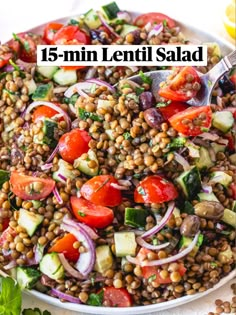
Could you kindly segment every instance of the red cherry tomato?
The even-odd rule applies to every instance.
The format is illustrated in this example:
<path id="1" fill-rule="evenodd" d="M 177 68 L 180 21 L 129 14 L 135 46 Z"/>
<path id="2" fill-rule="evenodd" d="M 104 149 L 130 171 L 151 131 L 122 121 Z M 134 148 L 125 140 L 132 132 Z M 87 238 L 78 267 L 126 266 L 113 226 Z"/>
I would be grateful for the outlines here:
<path id="1" fill-rule="evenodd" d="M 198 107 L 190 107 L 185 110 L 178 113 L 169 118 L 169 121 L 172 127 L 180 133 L 187 136 L 196 136 L 202 133 L 208 129 L 210 128 L 212 119 L 212 111 L 210 106 L 202 106 Z"/>
<path id="2" fill-rule="evenodd" d="M 8 53 L 0 53 L 0 68 L 1 68 L 8 64 L 9 60 L 13 57 L 13 54 L 10 52 L 6 52 Z"/>
<path id="3" fill-rule="evenodd" d="M 14 170 L 11 174 L 10 178 L 11 190 L 14 194 L 24 200 L 39 200 L 45 198 L 51 193 L 55 186 L 55 181 L 49 178 L 47 179 L 24 175 L 19 173 L 15 171 Z"/>
<path id="4" fill-rule="evenodd" d="M 35 122 L 36 122 L 45 117 L 50 118 L 58 114 L 59 113 L 55 110 L 47 106 L 43 105 L 38 107 L 34 110 L 34 111 L 32 115 L 32 121 Z"/>
<path id="5" fill-rule="evenodd" d="M 132 306 L 132 300 L 131 296 L 128 291 L 124 288 L 116 288 L 112 286 L 108 286 L 110 287 L 105 287 L 102 289 L 104 294 L 103 295 L 103 304 L 104 302 L 111 307 L 128 307 Z"/>
<path id="6" fill-rule="evenodd" d="M 228 133 L 223 136 L 228 140 L 227 148 L 228 148 L 230 152 L 233 151 L 231 152 L 235 152 L 236 146 L 236 136 L 231 132 Z"/>
<path id="7" fill-rule="evenodd" d="M 52 252 L 63 253 L 66 258 L 71 261 L 76 262 L 79 258 L 80 255 L 78 249 L 74 248 L 73 245 L 77 240 L 73 234 L 69 233 L 67 234 L 58 240 L 56 242 L 53 246 L 49 248 L 48 252 L 50 253 Z"/>
<path id="8" fill-rule="evenodd" d="M 186 103 L 175 101 L 170 101 L 172 102 L 168 105 L 164 107 L 160 107 L 159 109 L 161 112 L 163 116 L 166 120 L 170 120 L 168 119 L 175 114 L 176 114 L 188 108 L 189 107 Z"/>
<path id="9" fill-rule="evenodd" d="M 146 13 L 138 16 L 134 21 L 134 25 L 141 27 L 145 26 L 147 23 L 156 24 L 163 23 L 163 21 L 166 21 L 168 27 L 171 28 L 175 27 L 176 24 L 175 21 L 168 16 L 164 14 L 155 12 L 150 12 L 152 13 Z"/>
<path id="10" fill-rule="evenodd" d="M 14 40 L 9 41 L 9 47 L 10 47 L 17 53 L 19 58 L 24 61 L 27 62 L 36 62 L 37 60 L 37 54 L 36 56 L 37 50 L 37 45 L 41 45 L 45 44 L 45 43 L 41 36 L 36 34 L 30 33 L 18 33 L 20 34 L 16 34 Z"/>
<path id="11" fill-rule="evenodd" d="M 120 204 L 122 200 L 121 191 L 113 187 L 112 184 L 118 184 L 118 182 L 113 176 L 109 175 L 97 175 L 99 176 L 95 176 L 87 181 L 81 188 L 81 195 L 86 199 L 98 205 L 104 206 L 108 206 L 112 207 L 116 206 Z"/>
<path id="12" fill-rule="evenodd" d="M 230 188 L 232 191 L 232 197 L 235 201 L 236 199 L 236 184 L 235 183 L 231 183 Z"/>
<path id="13" fill-rule="evenodd" d="M 8 228 L 10 220 L 10 218 L 3 218 L 2 221 L 2 231 L 6 230 Z"/>
<path id="14" fill-rule="evenodd" d="M 62 158 L 66 161 L 72 164 L 73 164 L 74 160 L 81 156 L 83 153 L 87 153 L 89 149 L 88 145 L 91 138 L 88 133 L 87 131 L 76 128 L 68 132 L 63 135 L 62 136 L 59 141 L 59 152 Z"/>
<path id="15" fill-rule="evenodd" d="M 112 210 L 108 208 L 103 206 L 97 205 L 87 200 L 73 196 L 70 198 L 72 209 L 75 216 L 78 220 L 79 221 L 84 223 L 91 227 L 98 228 L 103 228 L 111 224 L 114 218 L 114 214 Z"/>
<path id="16" fill-rule="evenodd" d="M 63 27 L 63 24 L 59 23 L 55 23 L 56 22 L 52 23 L 48 23 L 45 28 L 44 31 L 44 33 L 43 37 L 44 41 L 48 44 L 52 44 L 53 43 L 53 39 L 56 32 Z"/>
<path id="17" fill-rule="evenodd" d="M 164 178 L 160 176 L 156 175 L 152 175 L 143 179 L 136 188 L 134 194 L 134 201 L 137 203 L 161 203 L 176 199 L 178 195 L 178 193 L 175 187 L 172 183 L 168 181 Z"/>
<path id="18" fill-rule="evenodd" d="M 200 84 L 200 79 L 196 71 L 193 67 L 176 67 L 172 77 L 166 81 L 164 85 L 160 88 L 159 92 L 158 92 L 160 96 L 165 98 L 169 100 L 180 101 L 187 101 L 194 97 L 197 94 L 198 90 L 194 87 L 198 84 Z M 191 86 L 188 85 L 191 84 Z"/>
<path id="19" fill-rule="evenodd" d="M 90 37 L 84 32 L 85 31 L 80 30 L 78 26 L 70 25 L 66 25 L 59 29 L 55 34 L 53 40 L 53 44 L 58 45 L 64 45 L 73 44 L 75 45 L 80 44 L 78 45 L 84 44 L 86 45 L 91 43 Z"/>

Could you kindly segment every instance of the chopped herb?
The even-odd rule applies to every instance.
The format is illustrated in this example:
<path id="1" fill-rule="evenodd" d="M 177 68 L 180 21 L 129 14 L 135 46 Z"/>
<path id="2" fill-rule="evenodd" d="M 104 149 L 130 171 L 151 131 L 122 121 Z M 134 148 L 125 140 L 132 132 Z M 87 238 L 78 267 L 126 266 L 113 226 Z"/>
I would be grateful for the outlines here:
<path id="1" fill-rule="evenodd" d="M 86 112 L 85 109 L 81 108 L 79 108 L 79 115 L 82 120 L 87 120 L 85 119 L 89 118 L 94 121 L 99 121 L 99 122 L 103 121 L 103 118 L 99 116 L 96 114 L 90 112 Z"/>
<path id="2" fill-rule="evenodd" d="M 123 135 L 124 139 L 127 140 L 131 139 L 131 136 L 129 132 L 125 132 Z"/>
<path id="3" fill-rule="evenodd" d="M 93 277 L 90 278 L 92 286 L 96 285 L 95 284 L 95 278 Z"/>
<path id="4" fill-rule="evenodd" d="M 216 262 L 210 262 L 210 264 L 212 267 L 216 267 L 217 269 L 218 265 Z"/>
<path id="5" fill-rule="evenodd" d="M 9 192 L 8 195 L 8 200 L 11 206 L 11 209 L 16 210 L 16 211 L 19 210 L 20 207 L 17 206 L 16 201 L 15 194 L 14 196 L 13 192 Z"/>
<path id="6" fill-rule="evenodd" d="M 162 66 L 161 68 L 162 70 L 166 70 L 167 68 L 167 66 Z"/>
<path id="7" fill-rule="evenodd" d="M 131 86 L 130 85 L 126 83 L 127 84 L 125 84 L 120 88 L 122 89 L 127 88 L 131 88 Z"/>
<path id="8" fill-rule="evenodd" d="M 25 40 L 23 43 L 24 49 L 25 47 L 26 52 L 29 52 L 30 51 L 30 47 L 29 42 Z"/>
<path id="9" fill-rule="evenodd" d="M 138 193 L 143 196 L 147 195 L 146 194 L 144 189 L 142 188 L 144 187 L 139 186 L 137 189 Z"/>
<path id="10" fill-rule="evenodd" d="M 71 19 L 68 24 L 69 25 L 74 25 L 78 26 L 79 24 L 79 22 L 77 20 L 73 19 Z"/>
<path id="11" fill-rule="evenodd" d="M 165 107 L 169 105 L 168 102 L 160 102 L 156 104 L 156 107 L 160 108 L 161 107 Z"/>
<path id="12" fill-rule="evenodd" d="M 144 92 L 145 89 L 143 87 L 139 87 L 139 86 L 135 88 L 135 91 L 138 96 L 143 92 Z"/>
<path id="13" fill-rule="evenodd" d="M 140 70 L 139 75 L 143 82 L 144 83 L 151 85 L 152 83 L 152 79 L 148 76 L 143 73 L 143 71 L 141 71 Z"/>
<path id="14" fill-rule="evenodd" d="M 69 98 L 65 97 L 64 96 L 63 101 L 64 103 L 69 104 L 75 105 L 76 102 L 79 96 L 77 93 L 73 95 Z"/>
<path id="15" fill-rule="evenodd" d="M 19 36 L 14 33 L 12 35 L 14 40 L 21 42 L 21 40 L 20 40 Z"/>
<path id="16" fill-rule="evenodd" d="M 95 294 L 96 293 L 91 293 L 89 296 L 87 303 L 88 305 L 97 306 L 102 306 L 103 298 L 104 294 L 104 290 L 101 290 L 99 293 Z"/>
<path id="17" fill-rule="evenodd" d="M 24 73 L 17 64 L 15 64 L 10 58 L 9 63 L 13 66 L 14 70 L 19 72 L 21 78 L 25 78 L 25 74 Z"/>
<path id="18" fill-rule="evenodd" d="M 188 214 L 194 214 L 194 209 L 192 205 L 189 201 L 185 201 L 184 206 L 184 212 Z"/>
<path id="19" fill-rule="evenodd" d="M 155 245 L 155 246 L 159 244 L 159 240 L 156 238 L 155 237 L 152 241 L 153 245 Z"/>
<path id="20" fill-rule="evenodd" d="M 84 212 L 78 211 L 78 213 L 81 217 L 85 217 L 86 215 Z"/>
<path id="21" fill-rule="evenodd" d="M 110 178 L 108 178 L 94 191 L 97 192 L 103 187 L 110 181 Z"/>
<path id="22" fill-rule="evenodd" d="M 200 128 L 202 132 L 208 132 L 209 130 L 209 128 L 203 127 Z"/>
<path id="23" fill-rule="evenodd" d="M 2 185 L 9 180 L 10 176 L 8 171 L 2 170 L 0 170 L 0 188 L 2 188 Z"/>
<path id="24" fill-rule="evenodd" d="M 123 25 L 125 22 L 125 20 L 123 19 L 116 19 L 115 22 L 116 25 Z"/>
<path id="25" fill-rule="evenodd" d="M 148 279 L 148 281 L 149 283 L 155 280 L 156 280 L 156 274 L 151 275 Z"/>
<path id="26" fill-rule="evenodd" d="M 186 142 L 186 138 L 182 137 L 176 137 L 178 138 L 174 138 L 167 146 L 168 149 L 173 149 L 180 148 L 184 146 Z"/>
<path id="27" fill-rule="evenodd" d="M 141 178 L 142 175 L 140 174 L 135 174 L 134 173 L 133 178 L 137 179 Z"/>
<path id="28" fill-rule="evenodd" d="M 167 22 L 165 18 L 163 21 L 164 22 L 162 22 L 164 27 L 168 26 L 167 25 Z"/>
<path id="29" fill-rule="evenodd" d="M 200 247 L 202 244 L 204 239 L 204 235 L 203 234 L 199 234 L 196 246 Z"/>

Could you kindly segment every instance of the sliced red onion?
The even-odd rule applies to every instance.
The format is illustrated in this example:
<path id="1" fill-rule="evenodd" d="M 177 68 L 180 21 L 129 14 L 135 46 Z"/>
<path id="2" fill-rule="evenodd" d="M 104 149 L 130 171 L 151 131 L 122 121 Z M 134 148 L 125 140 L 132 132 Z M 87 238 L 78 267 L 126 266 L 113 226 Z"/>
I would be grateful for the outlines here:
<path id="1" fill-rule="evenodd" d="M 204 140 L 215 141 L 219 139 L 219 135 L 210 133 L 209 132 L 205 132 L 197 136 L 203 138 Z"/>
<path id="2" fill-rule="evenodd" d="M 217 141 L 217 143 L 222 144 L 226 146 L 228 145 L 229 140 L 221 138 Z"/>
<path id="3" fill-rule="evenodd" d="M 53 93 L 56 94 L 64 93 L 67 89 L 67 87 L 63 87 L 59 86 L 60 87 L 57 87 L 53 89 Z"/>
<path id="4" fill-rule="evenodd" d="M 89 279 L 82 282 L 81 285 L 90 284 L 94 282 L 94 283 L 97 282 L 103 282 L 107 279 L 106 278 L 101 276 L 96 276 L 98 277 L 93 278 L 93 280 Z"/>
<path id="5" fill-rule="evenodd" d="M 54 296 L 58 297 L 60 299 L 65 300 L 69 302 L 77 304 L 81 304 L 82 303 L 80 299 L 76 297 L 70 295 L 62 292 L 56 289 L 52 288 L 49 293 L 50 293 Z"/>
<path id="6" fill-rule="evenodd" d="M 226 226 L 218 222 L 216 224 L 216 229 L 220 230 L 221 231 L 225 230 L 226 227 L 224 227 Z"/>
<path id="7" fill-rule="evenodd" d="M 75 84 L 68 88 L 64 94 L 65 96 L 69 98 L 76 93 L 77 93 L 82 96 L 86 98 L 88 97 L 88 94 L 83 91 L 90 91 L 92 84 L 87 81 L 85 82 L 80 82 Z"/>
<path id="8" fill-rule="evenodd" d="M 190 169 L 190 165 L 186 159 L 176 152 L 174 152 L 175 158 L 175 159 L 179 164 L 183 166 L 184 171 L 186 171 Z"/>
<path id="9" fill-rule="evenodd" d="M 218 95 L 217 94 L 216 100 L 216 104 L 222 108 L 223 106 L 223 104 L 222 97 L 221 97 Z"/>
<path id="10" fill-rule="evenodd" d="M 64 118 L 67 125 L 67 130 L 70 130 L 71 126 L 71 120 L 67 113 L 62 109 L 58 106 L 51 102 L 43 101 L 34 101 L 28 106 L 25 112 L 25 115 L 30 113 L 32 110 L 33 109 L 39 106 L 45 105 L 46 106 L 51 108 L 56 111 L 60 114 L 62 114 L 63 118 Z"/>
<path id="11" fill-rule="evenodd" d="M 120 185 L 115 183 L 112 183 L 109 185 L 118 190 L 129 190 L 129 187 Z"/>
<path id="12" fill-rule="evenodd" d="M 41 166 L 41 170 L 48 170 L 53 167 L 53 163 L 47 163 Z"/>
<path id="13" fill-rule="evenodd" d="M 144 261 L 139 264 L 142 266 L 158 266 L 174 262 L 182 258 L 192 251 L 193 249 L 197 243 L 200 232 L 200 230 L 195 236 L 193 240 L 189 245 L 188 247 L 181 251 L 177 254 L 163 259 L 157 260 L 148 261 Z"/>
<path id="14" fill-rule="evenodd" d="M 212 193 L 212 186 L 208 185 L 204 183 L 202 185 L 202 189 L 204 193 L 210 193 L 208 194 Z"/>
<path id="15" fill-rule="evenodd" d="M 53 190 L 53 193 L 56 199 L 59 204 L 63 204 L 63 201 L 56 187 L 56 185 Z"/>
<path id="16" fill-rule="evenodd" d="M 75 228 L 80 228 L 80 227 L 86 231 L 87 233 L 91 238 L 91 239 L 95 240 L 99 238 L 99 236 L 94 229 L 93 229 L 87 225 L 83 223 L 78 222 L 69 218 L 68 216 L 64 216 L 63 218 L 63 222 L 66 224 L 70 225 Z"/>
<path id="17" fill-rule="evenodd" d="M 130 23 L 132 19 L 130 15 L 127 11 L 121 11 L 117 13 L 118 20 L 119 19 L 126 21 L 124 22 Z"/>
<path id="18" fill-rule="evenodd" d="M 144 27 L 145 30 L 147 30 L 145 31 L 149 33 L 151 31 L 152 27 L 152 26 L 151 22 L 148 22 Z"/>
<path id="19" fill-rule="evenodd" d="M 38 244 L 38 242 L 36 246 L 35 245 L 33 249 L 34 253 L 34 256 L 36 264 L 40 264 L 39 263 L 41 260 L 43 256 L 45 247 L 47 246 L 45 245 L 43 246 Z"/>
<path id="20" fill-rule="evenodd" d="M 144 233 L 141 237 L 144 238 L 151 236 L 161 230 L 166 224 L 173 212 L 175 205 L 176 204 L 172 201 L 168 203 L 168 207 L 166 212 L 164 216 L 160 222 L 152 228 Z"/>
<path id="21" fill-rule="evenodd" d="M 6 270 L 9 270 L 17 266 L 17 264 L 15 260 L 10 261 L 7 265 L 6 264 L 3 268 Z"/>
<path id="22" fill-rule="evenodd" d="M 99 79 L 90 79 L 85 82 L 87 82 L 99 85 L 100 86 L 106 86 L 110 92 L 115 93 L 116 91 L 116 90 L 113 86 L 106 82 Z"/>
<path id="23" fill-rule="evenodd" d="M 185 144 L 186 148 L 187 147 L 189 151 L 189 156 L 193 158 L 199 158 L 200 156 L 200 155 L 199 151 L 200 147 L 196 145 L 192 142 L 189 139 Z"/>
<path id="24" fill-rule="evenodd" d="M 112 35 L 118 39 L 119 39 L 121 38 L 119 34 L 117 34 L 114 30 L 106 21 L 103 17 L 102 14 L 98 13 L 98 15 L 102 23 L 109 31 Z"/>
<path id="25" fill-rule="evenodd" d="M 80 280 L 84 280 L 85 278 L 80 272 L 72 267 L 65 257 L 63 253 L 59 253 L 58 255 L 61 262 L 64 268 L 69 274 L 75 278 L 79 279 Z"/>
<path id="26" fill-rule="evenodd" d="M 46 164 L 51 162 L 53 160 L 57 153 L 59 149 L 59 145 L 57 143 L 57 145 L 51 154 L 46 161 Z"/>
<path id="27" fill-rule="evenodd" d="M 59 172 L 58 176 L 60 179 L 66 183 L 67 179 L 65 176 L 60 173 Z"/>
<path id="28" fill-rule="evenodd" d="M 167 242 L 162 244 L 157 245 L 153 245 L 147 242 L 141 237 L 137 237 L 136 240 L 137 243 L 141 246 L 148 249 L 153 250 L 159 250 L 168 246 L 171 243 Z"/>
<path id="29" fill-rule="evenodd" d="M 132 182 L 131 184 L 130 180 L 118 180 L 118 183 L 122 186 L 132 186 Z"/>
<path id="30" fill-rule="evenodd" d="M 153 29 L 149 32 L 147 39 L 149 39 L 153 36 L 156 36 L 160 34 L 163 30 L 163 23 L 158 23 L 160 24 L 155 25 Z"/>
<path id="31" fill-rule="evenodd" d="M 87 80 L 95 77 L 96 75 L 97 69 L 93 67 L 90 67 L 86 73 L 85 78 L 85 80 Z"/>
<path id="32" fill-rule="evenodd" d="M 2 248 L 1 251 L 2 251 L 2 255 L 5 257 L 6 257 L 10 256 L 12 251 L 8 249 L 9 250 Z"/>
<path id="33" fill-rule="evenodd" d="M 87 233 L 82 227 L 78 227 L 78 225 L 76 228 L 71 225 L 66 224 L 62 222 L 61 227 L 61 228 L 75 236 L 79 242 L 83 243 L 83 245 L 86 249 L 85 253 L 81 253 L 79 258 L 75 265 L 76 269 L 84 276 L 88 275 L 92 270 L 95 262 L 95 247 L 93 242 Z"/>
<path id="34" fill-rule="evenodd" d="M 136 257 L 133 257 L 129 255 L 127 256 L 126 257 L 127 261 L 128 261 L 133 264 L 137 265 L 141 265 L 140 259 L 139 261 Z"/>

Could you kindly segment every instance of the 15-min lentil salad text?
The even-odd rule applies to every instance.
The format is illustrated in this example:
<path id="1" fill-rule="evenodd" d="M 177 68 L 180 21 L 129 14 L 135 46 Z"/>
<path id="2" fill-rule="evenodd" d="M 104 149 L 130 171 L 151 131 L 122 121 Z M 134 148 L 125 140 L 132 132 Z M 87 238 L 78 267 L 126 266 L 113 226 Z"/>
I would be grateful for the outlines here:
<path id="1" fill-rule="evenodd" d="M 188 107 L 185 102 L 193 97 L 201 87 L 200 80 L 195 68 L 189 67 L 175 68 L 172 75 L 162 85 L 157 100 L 150 90 L 152 82 L 144 73 L 157 68 L 137 67 L 40 67 L 36 65 L 36 45 L 41 43 L 54 44 L 170 44 L 175 43 L 186 44 L 192 40 L 185 38 L 176 22 L 169 17 L 159 13 L 142 14 L 134 20 L 129 12 L 122 12 L 114 2 L 103 6 L 98 13 L 92 9 L 77 19 L 70 20 L 67 24 L 49 23 L 42 34 L 25 33 L 13 34 L 13 39 L 0 47 L 0 230 L 0 268 L 17 280 L 22 289 L 35 289 L 64 301 L 86 305 L 123 307 L 154 304 L 205 291 L 212 287 L 235 268 L 236 183 L 235 124 L 236 110 L 235 87 L 235 71 L 221 79 L 214 90 L 214 103 L 199 107 Z M 204 74 L 221 59 L 220 47 L 215 43 L 208 43 L 208 66 L 196 69 Z M 129 80 L 129 76 L 140 73 L 142 84 L 137 84 Z"/>

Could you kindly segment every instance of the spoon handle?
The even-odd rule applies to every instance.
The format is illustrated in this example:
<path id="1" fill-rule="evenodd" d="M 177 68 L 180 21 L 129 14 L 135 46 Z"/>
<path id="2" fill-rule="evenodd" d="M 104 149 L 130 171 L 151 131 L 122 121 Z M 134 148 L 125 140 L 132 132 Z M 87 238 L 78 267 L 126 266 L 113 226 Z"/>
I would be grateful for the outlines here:
<path id="1" fill-rule="evenodd" d="M 234 50 L 234 51 L 230 53 L 230 54 L 223 58 L 225 62 L 229 69 L 233 68 L 231 67 L 235 65 L 236 65 L 236 50 Z"/>

